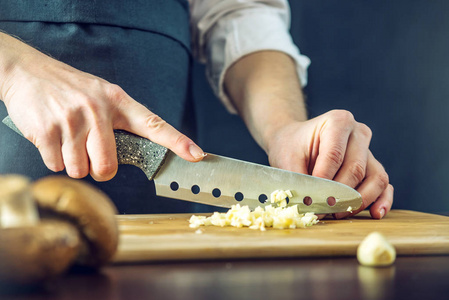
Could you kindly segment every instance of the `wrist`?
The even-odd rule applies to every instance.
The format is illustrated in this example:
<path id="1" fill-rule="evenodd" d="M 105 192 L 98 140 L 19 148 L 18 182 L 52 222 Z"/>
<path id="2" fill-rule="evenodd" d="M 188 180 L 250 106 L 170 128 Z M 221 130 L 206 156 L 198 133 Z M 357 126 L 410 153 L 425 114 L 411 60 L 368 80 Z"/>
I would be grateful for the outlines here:
<path id="1" fill-rule="evenodd" d="M 0 32 L 0 100 L 5 101 L 10 86 L 13 81 L 12 78 L 17 68 L 20 64 L 25 58 L 28 54 L 27 48 L 33 49 L 21 41 L 20 41 L 4 33 Z"/>
<path id="2" fill-rule="evenodd" d="M 280 117 L 282 121 L 274 121 L 266 124 L 265 129 L 261 136 L 261 140 L 260 144 L 261 146 L 267 154 L 268 156 L 271 151 L 269 150 L 277 146 L 284 136 L 293 136 L 293 133 L 298 130 L 298 129 L 305 121 L 297 119 L 286 118 Z M 291 131 L 292 135 L 289 134 Z"/>
<path id="3" fill-rule="evenodd" d="M 254 53 L 242 58 L 233 65 L 227 72 L 225 79 L 226 92 L 258 144 L 267 152 L 269 145 L 279 130 L 293 122 L 307 121 L 307 116 L 302 92 L 294 61 L 286 54 L 274 51 L 262 51 Z"/>

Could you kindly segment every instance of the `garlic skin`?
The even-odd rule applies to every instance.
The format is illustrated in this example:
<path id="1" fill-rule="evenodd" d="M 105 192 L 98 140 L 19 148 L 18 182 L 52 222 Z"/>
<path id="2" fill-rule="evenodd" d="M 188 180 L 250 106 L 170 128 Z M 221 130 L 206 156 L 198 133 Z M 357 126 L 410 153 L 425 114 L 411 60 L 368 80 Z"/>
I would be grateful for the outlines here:
<path id="1" fill-rule="evenodd" d="M 387 240 L 381 233 L 377 232 L 372 232 L 362 241 L 358 247 L 357 252 L 357 259 L 361 265 L 375 267 L 388 266 L 394 263 L 396 256 L 396 251 L 393 245 L 387 241 Z"/>

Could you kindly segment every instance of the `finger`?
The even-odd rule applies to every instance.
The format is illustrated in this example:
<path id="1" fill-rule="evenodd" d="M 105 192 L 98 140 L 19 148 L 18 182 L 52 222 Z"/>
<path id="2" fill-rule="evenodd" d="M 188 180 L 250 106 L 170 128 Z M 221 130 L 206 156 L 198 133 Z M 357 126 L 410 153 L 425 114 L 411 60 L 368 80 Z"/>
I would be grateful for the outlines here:
<path id="1" fill-rule="evenodd" d="M 358 189 L 359 193 L 362 195 L 363 203 L 363 207 L 366 208 L 367 207 L 377 200 L 380 195 L 385 191 L 389 184 L 389 180 L 388 175 L 383 167 L 374 157 L 370 151 L 369 154 L 366 177 L 365 179 Z M 391 207 L 387 208 L 390 209 Z"/>
<path id="2" fill-rule="evenodd" d="M 373 219 L 380 219 L 384 217 L 391 209 L 393 202 L 394 194 L 394 190 L 393 186 L 390 184 L 388 186 L 375 202 L 371 205 L 370 209 L 370 213 Z"/>
<path id="3" fill-rule="evenodd" d="M 97 181 L 106 181 L 112 179 L 115 175 L 117 173 L 118 165 L 116 150 L 115 136 L 111 124 L 104 126 L 104 129 L 96 128 L 92 128 L 87 136 L 86 147 L 90 164 L 90 174 L 93 179 Z"/>
<path id="4" fill-rule="evenodd" d="M 202 149 L 186 136 L 177 130 L 160 117 L 147 109 L 139 103 L 133 100 L 128 103 L 125 109 L 121 110 L 122 117 L 119 123 L 126 128 L 120 128 L 131 132 L 146 138 L 171 150 L 183 159 L 194 162 L 202 159 L 205 155 Z"/>
<path id="5" fill-rule="evenodd" d="M 365 180 L 360 185 L 357 190 L 361 194 L 363 202 L 362 206 L 358 210 L 351 213 L 343 213 L 335 214 L 335 218 L 343 218 L 352 215 L 354 215 L 361 211 L 376 201 L 389 185 L 389 180 L 388 175 L 383 167 L 374 157 L 370 151 L 369 154 L 368 161 Z M 387 211 L 391 209 L 391 204 L 387 209 Z M 385 207 L 387 204 L 387 202 L 383 202 Z M 392 203 L 392 198 L 388 200 Z M 379 210 L 378 212 L 379 216 L 381 213 Z"/>
<path id="6" fill-rule="evenodd" d="M 317 214 L 318 219 L 321 220 L 325 218 L 328 214 Z"/>
<path id="7" fill-rule="evenodd" d="M 321 129 L 319 151 L 314 168 L 312 172 L 313 176 L 329 179 L 333 179 L 344 161 L 344 158 L 347 147 L 349 137 L 353 127 L 346 121 L 344 121 L 343 126 L 339 125 L 340 121 L 333 121 L 329 120 Z"/>
<path id="8" fill-rule="evenodd" d="M 58 172 L 64 170 L 64 164 L 61 151 L 61 143 L 59 139 L 60 138 L 60 134 L 47 134 L 48 138 L 44 138 L 39 140 L 35 142 L 35 146 L 37 147 L 44 162 L 47 168 L 54 172 Z"/>
<path id="9" fill-rule="evenodd" d="M 366 125 L 358 123 L 355 129 L 352 133 L 349 138 L 347 149 L 345 155 L 344 161 L 334 180 L 347 185 L 353 188 L 357 187 L 365 178 L 368 158 L 370 139 L 371 141 L 371 130 Z"/>
<path id="10" fill-rule="evenodd" d="M 73 178 L 82 178 L 88 175 L 89 171 L 89 165 L 87 153 L 85 144 L 86 142 L 82 136 L 79 135 L 75 137 L 67 137 L 63 139 L 61 149 L 63 159 L 67 174 L 69 176 Z"/>

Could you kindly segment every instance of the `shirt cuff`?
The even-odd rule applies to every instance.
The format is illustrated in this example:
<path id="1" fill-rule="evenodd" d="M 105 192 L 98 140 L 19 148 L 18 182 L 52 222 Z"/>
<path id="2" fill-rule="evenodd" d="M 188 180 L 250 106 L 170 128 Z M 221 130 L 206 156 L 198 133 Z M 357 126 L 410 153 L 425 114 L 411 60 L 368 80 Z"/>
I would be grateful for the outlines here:
<path id="1" fill-rule="evenodd" d="M 289 55 L 296 63 L 297 74 L 303 88 L 307 83 L 307 69 L 310 64 L 310 59 L 302 54 L 293 42 L 291 36 L 288 31 L 288 26 L 284 20 L 275 14 L 258 11 L 252 12 L 247 12 L 238 17 L 220 20 L 209 35 L 207 51 L 208 60 L 207 67 L 207 77 L 214 91 L 229 112 L 233 114 L 238 113 L 224 90 L 224 78 L 227 70 L 232 64 L 242 57 L 251 53 L 264 50 L 279 51 Z"/>

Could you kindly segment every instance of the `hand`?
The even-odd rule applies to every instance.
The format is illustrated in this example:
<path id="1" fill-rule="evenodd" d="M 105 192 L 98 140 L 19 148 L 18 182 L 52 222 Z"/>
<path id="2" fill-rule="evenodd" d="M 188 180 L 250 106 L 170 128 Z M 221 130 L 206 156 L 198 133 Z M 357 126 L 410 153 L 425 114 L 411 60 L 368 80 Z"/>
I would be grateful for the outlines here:
<path id="1" fill-rule="evenodd" d="M 340 213 L 335 215 L 336 218 L 343 218 L 357 213 L 371 205 L 370 210 L 372 218 L 381 219 L 391 208 L 393 200 L 393 188 L 383 167 L 374 157 L 369 149 L 369 145 L 371 138 L 371 131 L 366 125 L 356 122 L 350 112 L 339 110 L 334 110 L 313 119 L 302 122 L 293 122 L 277 130 L 269 141 L 267 148 L 270 164 L 275 167 L 337 181 L 357 189 L 362 196 L 363 202 L 362 206 L 359 210 L 352 213 Z"/>
<path id="2" fill-rule="evenodd" d="M 118 86 L 90 74 L 82 72 L 47 56 L 17 40 L 3 34 L 0 38 L 0 47 L 3 51 L 0 58 L 0 66 L 8 66 L 1 70 L 0 98 L 4 101 L 11 118 L 24 135 L 28 139 L 38 148 L 45 164 L 51 170 L 56 172 L 65 169 L 70 177 L 81 178 L 89 174 L 96 180 L 103 181 L 111 179 L 117 171 L 117 159 L 113 129 L 122 129 L 139 135 L 168 148 L 184 159 L 197 162 L 203 158 L 203 152 L 194 142 L 130 97 Z"/>

